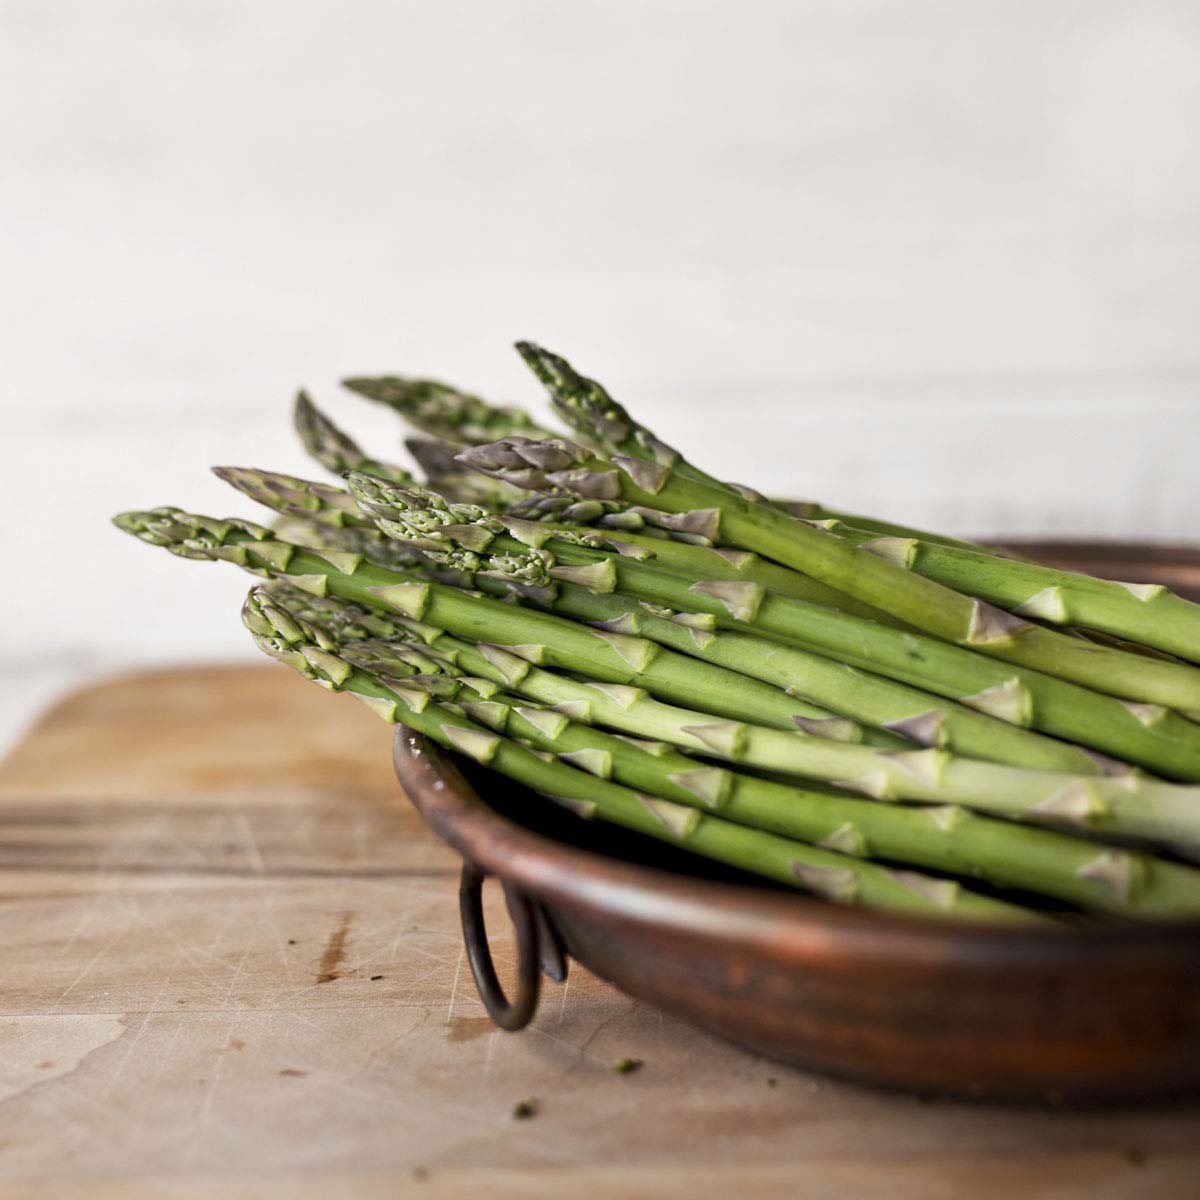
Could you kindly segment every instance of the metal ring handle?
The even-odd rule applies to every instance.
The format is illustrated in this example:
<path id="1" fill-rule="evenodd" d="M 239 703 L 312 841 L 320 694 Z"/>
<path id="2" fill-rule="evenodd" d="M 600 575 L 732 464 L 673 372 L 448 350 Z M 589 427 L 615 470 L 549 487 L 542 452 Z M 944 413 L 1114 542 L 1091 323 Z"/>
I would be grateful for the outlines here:
<path id="1" fill-rule="evenodd" d="M 470 968 L 480 997 L 492 1021 L 506 1031 L 515 1032 L 527 1026 L 537 1009 L 541 980 L 538 931 L 535 905 L 522 893 L 506 883 L 504 887 L 508 908 L 516 933 L 518 957 L 516 992 L 511 1002 L 506 996 L 498 979 L 488 943 L 482 905 L 482 886 L 485 875 L 470 862 L 464 862 L 460 882 L 459 901 L 463 938 Z"/>

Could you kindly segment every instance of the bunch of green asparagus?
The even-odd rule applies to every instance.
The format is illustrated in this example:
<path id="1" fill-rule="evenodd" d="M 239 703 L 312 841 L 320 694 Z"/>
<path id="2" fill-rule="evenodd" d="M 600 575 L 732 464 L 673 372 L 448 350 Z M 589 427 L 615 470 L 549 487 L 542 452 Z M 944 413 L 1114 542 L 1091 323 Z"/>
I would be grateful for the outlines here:
<path id="1" fill-rule="evenodd" d="M 184 558 L 228 561 L 258 576 L 241 616 L 259 648 L 321 686 L 357 696 L 387 721 L 408 726 L 571 810 L 832 901 L 933 917 L 1009 922 L 1196 918 L 1200 908 L 1200 756 L 1200 608 L 1158 585 L 1111 582 L 998 554 L 981 546 L 814 504 L 772 499 L 705 473 L 635 420 L 605 389 L 544 348 L 517 344 L 572 437 L 441 382 L 392 376 L 347 379 L 349 389 L 396 412 L 418 432 L 406 443 L 423 476 L 366 452 L 301 393 L 294 420 L 304 446 L 341 486 L 250 468 L 216 467 L 219 477 L 274 512 L 271 526 L 162 508 L 119 515 L 117 527 Z"/>

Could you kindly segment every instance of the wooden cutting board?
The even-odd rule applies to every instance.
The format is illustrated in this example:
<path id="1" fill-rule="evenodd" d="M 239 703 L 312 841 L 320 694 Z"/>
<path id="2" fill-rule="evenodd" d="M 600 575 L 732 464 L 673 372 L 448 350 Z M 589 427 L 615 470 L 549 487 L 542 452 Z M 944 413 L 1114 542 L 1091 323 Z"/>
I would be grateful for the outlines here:
<path id="1" fill-rule="evenodd" d="M 495 1032 L 485 1018 L 463 959 L 456 909 L 457 862 L 409 810 L 389 771 L 389 729 L 349 698 L 333 698 L 273 666 L 175 670 L 116 679 L 72 695 L 51 711 L 0 768 L 0 1042 L 0 1195 L 16 1197 L 459 1197 L 768 1197 L 859 1200 L 1181 1198 L 1200 1195 L 1200 1108 L 1099 1114 L 1009 1111 L 882 1095 L 773 1066 L 633 1002 L 574 967 L 568 985 L 548 988 L 534 1026 L 519 1036 Z M 510 967 L 512 947 L 497 895 L 488 896 L 497 960 Z M 537 1115 L 515 1119 L 514 1104 L 535 1098 Z M 612 1069 L 624 1057 L 645 1063 L 631 1075 Z"/>

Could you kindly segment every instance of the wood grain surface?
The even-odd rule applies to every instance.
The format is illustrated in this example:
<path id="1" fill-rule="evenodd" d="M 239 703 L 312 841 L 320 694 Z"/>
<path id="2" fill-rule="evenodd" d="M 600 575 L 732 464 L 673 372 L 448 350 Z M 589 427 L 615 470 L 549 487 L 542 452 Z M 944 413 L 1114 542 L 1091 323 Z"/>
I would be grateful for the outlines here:
<path id="1" fill-rule="evenodd" d="M 877 1094 L 777 1067 L 663 1017 L 574 969 L 568 985 L 549 988 L 533 1028 L 517 1036 L 493 1031 L 463 965 L 455 899 L 457 863 L 409 810 L 389 772 L 388 729 L 348 698 L 332 699 L 273 666 L 176 670 L 116 679 L 71 696 L 50 712 L 0 768 L 0 1046 L 0 1195 L 16 1197 L 316 1197 L 467 1196 L 906 1198 L 1183 1198 L 1196 1195 L 1200 1176 L 1200 1112 L 1194 1109 L 1093 1114 L 1001 1110 Z M 501 969 L 511 966 L 511 945 L 498 896 L 488 891 L 488 910 Z M 535 1098 L 534 1117 L 514 1119 L 514 1104 Z M 613 1071 L 621 1058 L 644 1060 L 633 1074 Z"/>

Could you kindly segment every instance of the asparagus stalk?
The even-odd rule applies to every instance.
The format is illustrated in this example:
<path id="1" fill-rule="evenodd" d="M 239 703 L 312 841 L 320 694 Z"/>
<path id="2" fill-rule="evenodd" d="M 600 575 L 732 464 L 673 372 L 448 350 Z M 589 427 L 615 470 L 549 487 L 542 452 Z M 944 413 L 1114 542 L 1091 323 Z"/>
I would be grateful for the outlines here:
<path id="1" fill-rule="evenodd" d="M 320 596 L 329 592 L 355 602 L 390 610 L 473 640 L 512 638 L 503 648 L 530 662 L 576 671 L 597 681 L 642 686 L 663 698 L 687 701 L 700 697 L 714 718 L 690 730 L 708 755 L 758 768 L 826 781 L 873 797 L 957 803 L 1017 819 L 1071 823 L 1084 829 L 1152 839 L 1190 847 L 1200 846 L 1200 790 L 1133 775 L 1114 780 L 1035 771 L 956 757 L 943 750 L 891 751 L 745 723 L 755 717 L 731 695 L 735 682 L 751 709 L 761 708 L 752 686 L 758 682 L 674 654 L 643 638 L 583 627 L 562 619 L 343 557 L 309 551 L 281 542 L 262 526 L 163 509 L 121 514 L 115 521 L 122 530 L 183 557 L 232 562 L 267 577 L 285 579 Z"/>
<path id="2" fill-rule="evenodd" d="M 516 342 L 516 349 L 550 394 L 556 412 L 584 441 L 599 446 L 608 452 L 674 468 L 683 476 L 744 497 L 749 489 L 725 483 L 702 471 L 633 418 L 599 383 L 580 374 L 563 358 L 528 341 Z M 968 547 L 972 544 L 863 517 L 854 517 L 854 524 L 892 536 L 920 537 L 931 541 Z M 790 513 L 812 519 L 817 512 L 823 517 L 851 517 L 812 503 L 783 500 L 766 502 Z M 765 498 L 752 493 L 761 502 Z"/>
<path id="3" fill-rule="evenodd" d="M 660 439 L 646 427 L 634 421 L 630 415 L 599 383 L 576 372 L 565 359 L 528 341 L 518 341 L 515 346 L 525 363 L 547 389 L 556 413 L 578 436 L 608 452 L 632 457 L 645 461 L 679 467 L 685 475 L 723 489 L 729 486 L 687 463 L 680 453 Z"/>
<path id="4" fill-rule="evenodd" d="M 381 652 L 389 655 L 397 651 L 407 652 L 452 637 L 443 631 L 380 610 L 359 605 L 330 594 L 319 596 L 282 581 L 274 581 L 265 585 L 255 585 L 259 590 L 268 592 L 274 604 L 296 619 L 319 630 L 325 636 L 338 644 L 340 654 L 347 655 L 352 646 L 366 646 L 372 653 Z M 374 660 L 354 658 L 351 665 L 385 673 L 395 673 L 389 658 Z M 444 669 L 449 660 L 440 648 L 435 652 Z M 437 669 L 422 663 L 418 669 L 427 674 Z M 474 645 L 461 641 L 462 646 Z"/>
<path id="5" fill-rule="evenodd" d="M 558 438 L 534 442 L 515 436 L 490 445 L 467 448 L 458 457 L 471 467 L 532 491 L 559 488 L 587 498 L 614 499 L 676 511 L 715 510 L 719 541 L 759 553 L 816 578 L 941 639 L 1013 663 L 1039 670 L 1134 702 L 1200 713 L 1200 671 L 1185 664 L 1151 659 L 1079 640 L 1025 621 L 985 601 L 966 596 L 753 499 L 740 496 L 680 473 L 674 467 L 625 456 L 605 461 L 583 447 Z M 1159 719 L 1156 708 L 1148 719 Z"/>
<path id="6" fill-rule="evenodd" d="M 520 408 L 494 406 L 479 397 L 438 381 L 387 375 L 375 377 L 356 377 L 343 380 L 343 385 L 353 392 L 392 409 L 417 430 L 444 441 L 466 445 L 491 441 L 513 434 L 519 434 L 529 438 L 554 437 L 555 433 L 540 426 Z"/>
<path id="7" fill-rule="evenodd" d="M 959 647 L 772 593 L 753 583 L 701 579 L 695 583 L 629 554 L 607 554 L 593 544 L 603 539 L 489 516 L 469 507 L 448 505 L 424 489 L 399 488 L 353 474 L 348 478 L 361 509 L 374 515 L 386 533 L 460 569 L 479 573 L 478 587 L 495 590 L 494 576 L 521 584 L 528 596 L 572 617 L 639 634 L 673 648 L 795 691 L 857 720 L 972 756 L 1013 764 L 1086 773 L 1097 768 L 1084 751 L 1016 727 L 1030 726 L 1174 776 L 1200 779 L 1200 729 L 1169 712 L 1150 724 L 1123 702 L 1035 672 L 998 663 Z M 673 545 L 669 552 L 679 566 L 690 556 L 717 556 L 703 548 Z M 900 684 L 854 671 L 839 662 L 900 679 Z M 626 602 L 625 596 L 670 609 L 671 615 Z M 787 647 L 761 640 L 762 633 L 788 640 Z M 961 703 L 938 705 L 929 691 Z M 689 613 L 687 628 L 680 628 L 679 612 Z"/>
<path id="8" fill-rule="evenodd" d="M 774 499 L 774 503 L 791 516 L 814 522 L 833 520 L 844 522 L 858 529 L 871 532 L 876 536 L 915 538 L 928 543 L 959 548 L 964 550 L 990 552 L 978 544 L 936 533 L 885 521 L 875 517 L 841 511 L 814 501 L 802 501 L 790 499 Z"/>
<path id="9" fill-rule="evenodd" d="M 709 513 L 679 514 L 629 505 L 617 500 L 584 499 L 564 493 L 544 494 L 523 492 L 523 499 L 513 504 L 507 511 L 514 517 L 557 524 L 594 525 L 620 530 L 644 532 L 651 536 L 674 539 L 694 544 L 709 546 L 713 543 L 702 531 L 712 523 Z"/>
<path id="10" fill-rule="evenodd" d="M 315 552 L 332 552 L 352 559 L 360 557 L 367 562 L 395 571 L 419 570 L 423 568 L 423 556 L 400 543 L 386 537 L 376 529 L 366 529 L 355 526 L 339 528 L 297 516 L 285 514 L 276 519 L 272 527 L 275 538 Z"/>
<path id="11" fill-rule="evenodd" d="M 413 483 L 413 475 L 404 468 L 369 457 L 355 442 L 320 411 L 304 391 L 299 391 L 294 408 L 294 426 L 305 448 L 312 457 L 328 470 L 339 476 L 350 470 L 358 470 L 398 483 Z"/>
<path id="12" fill-rule="evenodd" d="M 854 855 L 900 862 L 1047 895 L 1097 911 L 1140 917 L 1180 917 L 1200 913 L 1200 871 L 1141 853 L 982 816 L 958 806 L 909 808 L 807 789 L 696 762 L 662 744 L 612 735 L 581 724 L 567 714 L 616 728 L 646 732 L 637 715 L 638 707 L 659 705 L 643 695 L 627 706 L 611 699 L 606 689 L 544 671 L 492 647 L 475 646 L 429 626 L 416 631 L 360 606 L 274 586 L 271 601 L 296 622 L 320 628 L 336 646 L 336 653 L 349 664 L 372 675 L 454 675 L 454 697 L 474 720 L 560 756 L 583 769 L 665 799 L 718 812 L 723 818 Z M 1127 856 L 1120 872 L 1136 882 L 1125 892 L 1107 883 L 1115 856 Z M 678 730 L 703 717 L 684 712 L 676 718 Z M 438 678 L 436 691 L 445 697 L 446 678 Z"/>
<path id="13" fill-rule="evenodd" d="M 351 526 L 369 527 L 370 523 L 349 492 L 342 489 L 280 473 L 232 466 L 217 466 L 212 468 L 215 475 L 255 501 L 286 515 L 297 516 L 312 522 L 336 528 Z"/>
<path id="14" fill-rule="evenodd" d="M 470 719 L 462 710 L 440 702 L 428 691 L 402 682 L 388 682 L 350 666 L 317 638 L 278 611 L 268 597 L 252 591 L 242 617 L 261 649 L 327 689 L 355 694 L 388 722 L 403 724 L 559 802 L 581 817 L 605 820 L 712 859 L 838 902 L 933 916 L 1012 922 L 1037 922 L 1043 919 L 1024 908 L 970 892 L 955 882 L 887 868 L 722 819 L 697 809 L 638 792 L 573 766 L 552 754 L 543 756 Z"/>
<path id="15" fill-rule="evenodd" d="M 1187 601 L 1162 585 L 1113 582 L 1080 573 L 998 556 L 983 551 L 941 545 L 910 537 L 882 537 L 837 520 L 819 522 L 820 527 L 854 544 L 925 577 L 1028 617 L 1057 625 L 1078 626 L 1151 647 L 1193 661 L 1200 659 L 1200 605 Z"/>
<path id="16" fill-rule="evenodd" d="M 705 536 L 663 537 L 660 528 L 643 520 L 644 510 L 621 507 L 610 513 L 603 511 L 604 502 L 571 500 L 567 497 L 540 497 L 536 500 L 550 503 L 525 503 L 509 506 L 504 515 L 515 520 L 532 520 L 555 529 L 587 527 L 607 548 L 636 557 L 649 557 L 656 566 L 696 579 L 722 579 L 756 584 L 771 591 L 899 627 L 905 627 L 892 616 L 802 574 L 752 552 L 716 547 Z"/>
<path id="17" fill-rule="evenodd" d="M 524 499 L 525 494 L 497 480 L 491 479 L 463 467 L 455 458 L 460 446 L 434 438 L 407 438 L 404 442 L 432 489 L 457 502 L 475 504 L 501 512 Z M 365 468 L 360 468 L 371 474 L 380 474 Z"/>

